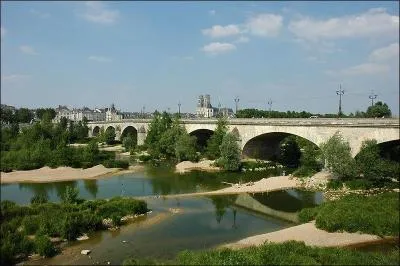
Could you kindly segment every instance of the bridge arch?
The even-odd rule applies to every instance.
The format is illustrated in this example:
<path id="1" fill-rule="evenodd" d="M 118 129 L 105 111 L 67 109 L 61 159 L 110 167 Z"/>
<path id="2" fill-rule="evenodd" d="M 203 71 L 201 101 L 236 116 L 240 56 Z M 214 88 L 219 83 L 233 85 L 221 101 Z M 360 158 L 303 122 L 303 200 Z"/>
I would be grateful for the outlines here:
<path id="1" fill-rule="evenodd" d="M 92 131 L 92 136 L 96 137 L 97 136 L 99 135 L 100 131 L 100 127 L 99 126 L 95 126 Z"/>
<path id="2" fill-rule="evenodd" d="M 203 151 L 207 145 L 207 142 L 211 137 L 214 133 L 214 131 L 209 129 L 198 129 L 189 133 L 189 135 L 194 136 L 196 137 L 196 141 L 197 147 L 200 151 Z"/>
<path id="3" fill-rule="evenodd" d="M 287 137 L 292 136 L 299 137 L 301 141 L 305 141 L 313 144 L 316 148 L 320 147 L 314 142 L 301 136 L 292 133 L 284 132 L 268 132 L 256 136 L 250 139 L 243 143 L 242 156 L 245 158 L 252 158 L 270 160 L 275 160 L 279 157 L 280 153 L 280 145 L 281 141 Z"/>
<path id="4" fill-rule="evenodd" d="M 137 145 L 138 133 L 137 129 L 133 126 L 129 125 L 130 126 L 126 126 L 122 131 L 121 135 L 120 140 L 123 141 L 125 137 L 130 136 L 133 140 L 135 144 L 136 145 Z"/>

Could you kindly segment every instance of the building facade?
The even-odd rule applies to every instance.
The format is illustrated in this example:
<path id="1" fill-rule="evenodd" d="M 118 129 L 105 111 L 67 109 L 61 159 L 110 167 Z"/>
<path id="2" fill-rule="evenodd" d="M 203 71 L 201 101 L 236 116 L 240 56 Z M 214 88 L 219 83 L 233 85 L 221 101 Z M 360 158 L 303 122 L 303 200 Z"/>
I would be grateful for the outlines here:
<path id="1" fill-rule="evenodd" d="M 106 118 L 106 113 L 104 109 L 98 109 L 92 110 L 86 107 L 84 107 L 81 109 L 74 108 L 70 109 L 66 106 L 62 106 L 60 105 L 54 110 L 56 111 L 56 115 L 54 119 L 53 118 L 53 122 L 57 123 L 60 122 L 61 118 L 63 117 L 67 118 L 67 119 L 75 122 L 82 121 L 85 116 L 88 121 L 104 121 Z"/>
<path id="2" fill-rule="evenodd" d="M 207 95 L 200 95 L 198 98 L 197 106 L 196 111 L 196 117 L 201 118 L 209 118 L 221 116 L 228 117 L 234 117 L 233 109 L 229 108 L 216 108 L 211 105 L 211 99 L 210 95 L 206 94 Z"/>

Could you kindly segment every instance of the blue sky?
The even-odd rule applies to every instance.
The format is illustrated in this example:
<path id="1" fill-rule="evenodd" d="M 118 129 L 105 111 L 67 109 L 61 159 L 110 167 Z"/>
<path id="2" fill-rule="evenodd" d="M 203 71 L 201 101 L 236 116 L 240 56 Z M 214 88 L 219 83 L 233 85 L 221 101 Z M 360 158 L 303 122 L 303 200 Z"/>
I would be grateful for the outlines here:
<path id="1" fill-rule="evenodd" d="M 386 102 L 396 115 L 399 111 L 399 2 L 181 2 L 27 2 L 3 1 L 1 7 L 1 103 L 32 108 L 41 106 L 54 107 L 60 104 L 72 107 L 104 107 L 114 103 L 120 109 L 127 111 L 140 111 L 143 105 L 147 111 L 166 110 L 176 111 L 180 100 L 182 112 L 195 112 L 197 95 L 209 93 L 214 106 L 234 107 L 234 97 L 239 97 L 239 108 L 267 108 L 267 100 L 272 99 L 272 109 L 281 111 L 292 110 L 304 110 L 316 113 L 336 113 L 338 108 L 338 97 L 336 91 L 341 83 L 345 92 L 343 99 L 343 112 L 348 113 L 366 109 L 370 103 L 369 96 L 373 89 L 379 100 Z"/>

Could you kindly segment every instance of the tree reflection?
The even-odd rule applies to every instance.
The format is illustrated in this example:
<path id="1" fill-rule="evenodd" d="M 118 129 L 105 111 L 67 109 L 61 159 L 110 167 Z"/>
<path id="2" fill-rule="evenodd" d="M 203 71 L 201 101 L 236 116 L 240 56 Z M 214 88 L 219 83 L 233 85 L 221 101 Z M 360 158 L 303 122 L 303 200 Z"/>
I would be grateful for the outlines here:
<path id="1" fill-rule="evenodd" d="M 216 220 L 219 224 L 226 212 L 226 208 L 230 206 L 236 201 L 237 195 L 227 195 L 225 196 L 211 196 L 209 197 L 211 198 L 213 205 L 214 203 Z"/>
<path id="2" fill-rule="evenodd" d="M 87 191 L 91 194 L 93 198 L 97 198 L 98 188 L 97 180 L 93 179 L 92 180 L 88 179 L 90 180 L 84 180 L 84 186 Z"/>
<path id="3" fill-rule="evenodd" d="M 53 188 L 53 184 L 51 183 L 19 183 L 19 189 L 26 189 L 32 192 L 34 198 L 35 197 L 43 197 L 47 199 L 49 198 L 48 192 L 49 193 Z"/>
<path id="4" fill-rule="evenodd" d="M 59 200 L 62 200 L 62 196 L 65 194 L 66 188 L 70 186 L 70 187 L 75 188 L 77 187 L 77 181 L 67 181 L 63 182 L 57 182 L 53 183 L 57 193 Z"/>

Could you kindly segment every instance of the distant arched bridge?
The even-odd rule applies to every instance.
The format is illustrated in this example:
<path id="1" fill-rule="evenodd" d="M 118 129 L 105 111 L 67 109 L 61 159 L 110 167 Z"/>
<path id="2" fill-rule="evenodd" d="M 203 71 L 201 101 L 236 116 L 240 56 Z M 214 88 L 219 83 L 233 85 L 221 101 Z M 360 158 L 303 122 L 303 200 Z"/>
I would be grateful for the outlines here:
<path id="1" fill-rule="evenodd" d="M 276 150 L 280 140 L 289 135 L 294 135 L 299 136 L 319 146 L 338 131 L 350 144 L 352 155 L 354 156 L 359 152 L 362 142 L 367 139 L 376 139 L 378 143 L 383 143 L 393 141 L 398 142 L 400 133 L 399 128 L 399 120 L 394 118 L 370 119 L 347 119 L 312 118 L 308 119 L 228 119 L 228 129 L 237 136 L 240 147 L 245 155 L 251 156 L 252 152 L 261 146 L 265 147 L 262 152 L 268 152 L 268 150 Z M 97 135 L 102 130 L 114 130 L 116 134 L 116 140 L 120 140 L 128 131 L 137 135 L 137 144 L 140 145 L 144 143 L 151 120 L 147 119 L 133 119 L 131 120 L 92 122 L 88 123 L 90 137 Z M 199 143 L 204 145 L 205 141 L 212 135 L 216 127 L 217 119 L 196 119 L 190 120 L 182 119 L 181 123 L 186 129 L 188 133 L 197 137 Z"/>

